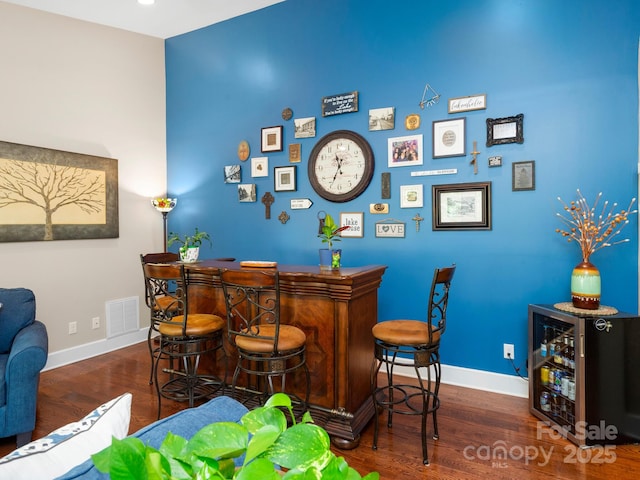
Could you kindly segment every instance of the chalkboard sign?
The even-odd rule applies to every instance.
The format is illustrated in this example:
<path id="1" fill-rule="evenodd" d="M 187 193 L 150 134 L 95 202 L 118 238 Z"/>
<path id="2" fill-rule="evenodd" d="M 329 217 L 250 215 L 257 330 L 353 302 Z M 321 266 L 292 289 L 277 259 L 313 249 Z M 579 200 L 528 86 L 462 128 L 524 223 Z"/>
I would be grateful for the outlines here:
<path id="1" fill-rule="evenodd" d="M 347 113 L 356 112 L 358 111 L 358 91 L 345 93 L 322 98 L 322 115 L 323 117 Z"/>

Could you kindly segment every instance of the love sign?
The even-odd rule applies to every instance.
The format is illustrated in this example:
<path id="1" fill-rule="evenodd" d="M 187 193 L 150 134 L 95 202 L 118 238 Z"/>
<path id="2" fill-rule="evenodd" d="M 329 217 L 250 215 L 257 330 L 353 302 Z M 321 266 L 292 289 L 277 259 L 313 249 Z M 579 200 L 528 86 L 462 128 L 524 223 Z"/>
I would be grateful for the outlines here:
<path id="1" fill-rule="evenodd" d="M 393 220 L 385 220 L 375 224 L 375 237 L 392 238 L 405 238 L 405 223 Z"/>

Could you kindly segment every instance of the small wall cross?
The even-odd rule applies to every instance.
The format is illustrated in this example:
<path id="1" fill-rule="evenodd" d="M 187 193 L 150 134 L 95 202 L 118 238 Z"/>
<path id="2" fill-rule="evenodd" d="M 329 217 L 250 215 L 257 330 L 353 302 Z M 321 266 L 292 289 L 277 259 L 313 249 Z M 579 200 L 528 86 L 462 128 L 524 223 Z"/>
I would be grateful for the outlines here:
<path id="1" fill-rule="evenodd" d="M 272 194 L 270 192 L 266 192 L 263 196 L 261 200 L 264 205 L 265 205 L 265 218 L 270 220 L 271 216 L 271 206 L 274 202 L 274 198 Z"/>
<path id="2" fill-rule="evenodd" d="M 473 141 L 473 151 L 470 153 L 474 156 L 473 157 L 470 163 L 470 164 L 474 166 L 474 174 L 478 174 L 478 168 L 477 155 L 482 152 L 477 151 L 477 141 Z"/>
<path id="3" fill-rule="evenodd" d="M 420 228 L 420 222 L 424 220 L 424 218 L 419 215 L 421 214 L 417 213 L 416 214 L 412 219 L 415 222 L 416 226 L 416 232 L 419 232 Z"/>

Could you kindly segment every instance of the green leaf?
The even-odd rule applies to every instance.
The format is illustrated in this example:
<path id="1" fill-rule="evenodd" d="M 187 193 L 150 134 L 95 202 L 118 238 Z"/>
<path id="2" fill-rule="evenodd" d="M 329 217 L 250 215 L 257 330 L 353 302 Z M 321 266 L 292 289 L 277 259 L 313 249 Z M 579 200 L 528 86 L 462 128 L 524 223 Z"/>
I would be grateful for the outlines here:
<path id="1" fill-rule="evenodd" d="M 258 430 L 267 425 L 271 425 L 279 429 L 281 432 L 286 430 L 287 426 L 287 421 L 283 412 L 276 408 L 264 406 L 265 407 L 259 407 L 249 412 L 242 417 L 241 422 L 247 429 L 250 433 L 255 434 Z"/>
<path id="2" fill-rule="evenodd" d="M 281 431 L 280 429 L 272 425 L 266 425 L 261 428 L 252 436 L 248 446 L 244 463 L 246 465 L 254 459 L 262 454 L 270 448 L 280 435 Z"/>
<path id="3" fill-rule="evenodd" d="M 292 406 L 291 398 L 286 394 L 280 392 L 272 395 L 267 401 L 264 406 L 267 407 L 284 407 L 291 408 Z"/>
<path id="4" fill-rule="evenodd" d="M 281 480 L 280 476 L 275 469 L 274 465 L 268 460 L 263 458 L 261 459 L 257 459 L 246 466 L 242 467 L 237 473 L 235 480 Z"/>
<path id="5" fill-rule="evenodd" d="M 99 452 L 91 457 L 98 470 L 105 473 L 109 473 L 112 480 L 134 480 L 147 478 L 145 460 L 145 456 L 146 448 L 142 441 L 134 437 L 127 437 L 123 440 L 119 440 L 113 437 L 111 446 Z"/>
<path id="6" fill-rule="evenodd" d="M 206 426 L 197 432 L 188 442 L 183 453 L 188 455 L 193 454 L 200 456 L 217 459 L 226 458 L 234 458 L 239 456 L 246 451 L 248 440 L 248 430 L 243 426 L 233 422 L 218 422 Z"/>
<path id="7" fill-rule="evenodd" d="M 330 441 L 329 436 L 325 430 L 314 424 L 302 423 L 293 426 L 281 434 L 275 443 L 269 450 L 267 454 L 269 459 L 275 463 L 285 468 L 289 469 L 297 467 L 303 470 L 313 466 L 321 470 L 328 464 L 333 455 L 330 450 Z"/>

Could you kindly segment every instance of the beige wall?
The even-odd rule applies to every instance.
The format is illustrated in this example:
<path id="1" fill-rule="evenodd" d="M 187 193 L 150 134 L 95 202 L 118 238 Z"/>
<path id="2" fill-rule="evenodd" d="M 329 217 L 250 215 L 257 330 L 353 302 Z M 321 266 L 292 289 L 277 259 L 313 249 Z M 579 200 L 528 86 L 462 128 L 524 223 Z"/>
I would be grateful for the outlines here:
<path id="1" fill-rule="evenodd" d="M 162 217 L 150 206 L 149 197 L 164 194 L 166 189 L 165 95 L 164 44 L 162 40 L 0 2 L 0 140 L 118 159 L 119 177 L 119 239 L 10 243 L 0 243 L 0 287 L 29 287 L 36 293 L 37 318 L 46 324 L 49 332 L 50 359 L 59 364 L 114 348 L 120 343 L 132 341 L 132 336 L 106 341 L 105 301 L 135 296 L 140 297 L 141 328 L 149 323 L 144 303 L 139 253 L 162 250 Z M 78 334 L 69 335 L 67 324 L 72 321 L 78 322 Z M 91 318 L 101 317 L 101 329 L 91 329 Z"/>

